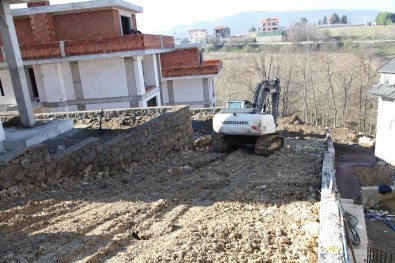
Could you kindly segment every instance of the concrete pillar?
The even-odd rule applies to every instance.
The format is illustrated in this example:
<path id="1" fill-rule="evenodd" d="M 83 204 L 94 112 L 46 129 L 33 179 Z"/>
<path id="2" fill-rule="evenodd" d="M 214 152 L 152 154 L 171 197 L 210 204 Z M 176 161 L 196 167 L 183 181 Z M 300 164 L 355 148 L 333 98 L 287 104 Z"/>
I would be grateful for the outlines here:
<path id="1" fill-rule="evenodd" d="M 146 93 L 145 88 L 144 75 L 142 63 L 142 56 L 138 56 L 134 58 L 133 62 L 134 78 L 136 82 L 136 87 L 137 95 L 142 95 Z"/>
<path id="2" fill-rule="evenodd" d="M 14 25 L 13 19 L 11 14 L 10 5 L 8 0 L 0 0 L 0 30 L 4 45 L 5 54 L 13 85 L 19 113 L 22 126 L 28 127 L 32 127 L 35 125 L 35 121 L 31 103 L 24 69 Z"/>
<path id="3" fill-rule="evenodd" d="M 144 60 L 143 64 L 144 74 L 145 84 L 149 87 L 153 86 L 158 88 L 159 84 L 158 72 L 157 65 L 156 56 L 155 54 L 152 54 L 144 56 Z"/>

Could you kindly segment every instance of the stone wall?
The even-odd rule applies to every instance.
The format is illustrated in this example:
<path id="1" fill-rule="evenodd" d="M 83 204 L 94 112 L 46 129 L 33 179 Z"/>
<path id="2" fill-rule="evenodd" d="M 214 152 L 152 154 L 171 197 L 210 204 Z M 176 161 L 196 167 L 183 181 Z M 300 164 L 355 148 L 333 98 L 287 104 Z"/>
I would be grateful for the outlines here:
<path id="1" fill-rule="evenodd" d="M 0 191 L 14 186 L 19 183 L 40 184 L 44 182 L 52 182 L 62 177 L 76 176 L 88 170 L 97 171 L 116 169 L 128 163 L 140 161 L 155 162 L 170 153 L 193 147 L 193 134 L 189 106 L 179 106 L 177 107 L 169 107 L 104 111 L 104 118 L 111 118 L 125 116 L 158 115 L 157 117 L 133 129 L 125 135 L 119 135 L 110 140 L 103 143 L 99 139 L 91 137 L 84 140 L 79 143 L 51 156 L 45 145 L 39 144 L 32 147 L 18 149 L 0 156 Z M 93 112 L 79 112 L 36 115 L 36 119 L 61 119 L 66 118 L 79 119 L 97 117 L 101 111 Z"/>

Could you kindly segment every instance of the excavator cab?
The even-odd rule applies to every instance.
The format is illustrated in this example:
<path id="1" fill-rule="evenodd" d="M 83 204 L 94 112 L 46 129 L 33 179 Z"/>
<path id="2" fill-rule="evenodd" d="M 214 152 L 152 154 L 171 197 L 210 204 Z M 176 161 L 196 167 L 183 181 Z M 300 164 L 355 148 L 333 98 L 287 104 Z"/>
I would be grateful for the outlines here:
<path id="1" fill-rule="evenodd" d="M 252 107 L 252 103 L 250 101 L 246 100 L 229 100 L 231 101 L 227 101 L 227 108 L 230 109 L 237 109 L 246 108 L 250 108 Z"/>

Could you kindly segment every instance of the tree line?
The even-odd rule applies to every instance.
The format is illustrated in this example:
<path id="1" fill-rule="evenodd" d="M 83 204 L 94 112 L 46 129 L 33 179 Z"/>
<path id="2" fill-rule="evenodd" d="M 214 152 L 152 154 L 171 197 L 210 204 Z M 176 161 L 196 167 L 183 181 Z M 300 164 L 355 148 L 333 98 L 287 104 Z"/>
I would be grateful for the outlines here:
<path id="1" fill-rule="evenodd" d="M 279 78 L 281 82 L 280 117 L 285 117 L 297 114 L 304 122 L 322 126 L 347 128 L 359 132 L 374 134 L 376 122 L 376 108 L 377 98 L 367 93 L 370 87 L 378 83 L 378 75 L 373 68 L 371 54 L 368 49 L 355 54 L 333 51 L 331 47 L 324 51 L 305 46 L 297 46 L 285 51 L 278 52 L 274 49 L 266 48 L 258 53 L 249 54 L 249 61 L 246 65 L 240 62 L 232 66 L 228 65 L 227 73 L 220 77 L 218 84 L 218 98 L 222 97 L 222 104 L 228 99 L 248 99 L 255 89 L 255 85 L 262 80 Z"/>

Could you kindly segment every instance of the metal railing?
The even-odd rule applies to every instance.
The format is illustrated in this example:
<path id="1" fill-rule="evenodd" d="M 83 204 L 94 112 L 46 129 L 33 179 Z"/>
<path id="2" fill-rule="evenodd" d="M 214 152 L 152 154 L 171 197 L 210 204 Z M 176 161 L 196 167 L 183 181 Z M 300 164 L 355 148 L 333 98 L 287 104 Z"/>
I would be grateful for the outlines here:
<path id="1" fill-rule="evenodd" d="M 368 244 L 367 259 L 367 263 L 395 263 L 395 250 L 378 246 L 374 244 L 370 241 Z"/>

